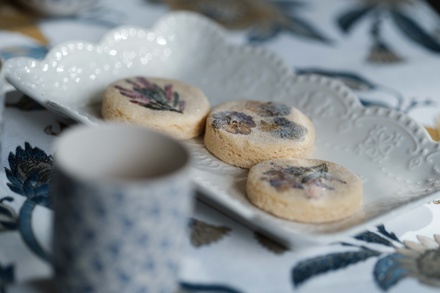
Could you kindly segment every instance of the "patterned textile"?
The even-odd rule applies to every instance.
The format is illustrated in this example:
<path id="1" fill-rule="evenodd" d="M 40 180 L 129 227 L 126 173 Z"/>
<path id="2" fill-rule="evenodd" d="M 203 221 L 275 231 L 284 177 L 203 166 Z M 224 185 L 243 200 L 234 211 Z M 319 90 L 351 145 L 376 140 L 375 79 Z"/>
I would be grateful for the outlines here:
<path id="1" fill-rule="evenodd" d="M 319 74 L 338 79 L 352 89 L 366 107 L 377 106 L 402 111 L 426 127 L 433 139 L 440 140 L 440 18 L 426 2 L 415 0 L 206 0 L 167 0 L 133 1 L 102 0 L 100 5 L 92 10 L 70 18 L 42 18 L 13 5 L 11 1 L 0 1 L 0 56 L 6 59 L 18 56 L 42 58 L 50 47 L 68 40 L 78 39 L 95 42 L 108 30 L 122 24 L 150 27 L 159 17 L 171 10 L 192 10 L 210 17 L 230 30 L 228 36 L 232 42 L 263 47 L 280 55 L 295 74 Z M 192 218 L 188 224 L 188 249 L 184 258 L 180 292 L 239 292 L 246 293 L 283 292 L 314 292 L 319 291 L 352 292 L 355 286 L 357 292 L 430 292 L 440 289 L 440 202 L 434 200 L 361 233 L 330 244 L 313 246 L 306 249 L 287 247 L 256 231 L 251 230 L 205 204 L 198 202 Z M 1 146 L 0 203 L 0 292 L 50 292 L 50 246 L 52 202 L 47 190 L 53 175 L 52 142 L 70 123 L 46 110 L 28 97 L 16 92 L 9 85 L 7 97 Z"/>

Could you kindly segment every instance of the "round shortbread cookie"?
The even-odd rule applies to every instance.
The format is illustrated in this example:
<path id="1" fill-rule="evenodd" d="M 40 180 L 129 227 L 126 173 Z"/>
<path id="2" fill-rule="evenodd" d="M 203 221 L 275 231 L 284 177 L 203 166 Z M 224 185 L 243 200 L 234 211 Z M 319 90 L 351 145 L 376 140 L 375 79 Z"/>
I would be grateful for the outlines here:
<path id="1" fill-rule="evenodd" d="M 187 139 L 196 137 L 203 133 L 207 114 L 210 112 L 210 105 L 208 99 L 201 90 L 193 86 L 174 80 L 158 78 L 134 77 L 120 80 L 108 86 L 103 98 L 102 109 L 102 115 L 104 119 L 122 122 L 127 122 L 151 128 L 168 134 L 178 139 Z"/>
<path id="2" fill-rule="evenodd" d="M 295 108 L 278 102 L 267 102 L 242 100 L 238 101 L 228 102 L 217 107 L 208 115 L 205 132 L 204 143 L 208 150 L 221 160 L 229 164 L 244 168 L 249 168 L 258 163 L 269 159 L 280 158 L 309 157 L 313 151 L 315 139 L 315 130 L 313 124 L 308 117 Z"/>
<path id="3" fill-rule="evenodd" d="M 363 191 L 361 179 L 349 170 L 335 163 L 316 159 L 275 159 L 260 163 L 251 168 L 248 176 L 246 188 L 247 196 L 251 203 L 263 210 L 281 218 L 308 223 L 321 223 L 335 221 L 348 217 L 357 211 L 361 204 Z"/>

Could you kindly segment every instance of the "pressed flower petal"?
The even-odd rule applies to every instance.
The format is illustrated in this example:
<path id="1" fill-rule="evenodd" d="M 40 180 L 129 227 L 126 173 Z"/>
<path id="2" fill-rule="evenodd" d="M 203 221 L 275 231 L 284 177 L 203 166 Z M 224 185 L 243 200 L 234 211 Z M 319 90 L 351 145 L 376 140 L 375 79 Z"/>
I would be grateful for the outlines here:
<path id="1" fill-rule="evenodd" d="M 152 110 L 167 111 L 176 112 L 182 114 L 184 110 L 185 104 L 181 101 L 177 92 L 173 92 L 172 85 L 167 85 L 163 88 L 152 82 L 142 77 L 139 77 L 135 79 L 126 79 L 125 82 L 132 84 L 131 89 L 116 85 L 115 87 L 121 95 L 128 97 L 129 101 L 133 103 Z"/>
<path id="2" fill-rule="evenodd" d="M 435 249 L 439 247 L 439 245 L 436 241 L 431 238 L 425 236 L 419 235 L 417 235 L 417 238 L 422 245 L 427 249 Z"/>
<path id="3" fill-rule="evenodd" d="M 241 112 L 233 111 L 224 111 L 222 112 L 218 112 L 213 114 L 212 126 L 217 129 L 221 128 L 230 133 L 235 134 L 241 134 L 246 135 L 251 133 L 251 128 L 257 127 L 252 117 L 245 114 Z"/>
<path id="4" fill-rule="evenodd" d="M 288 106 L 282 103 L 276 102 L 266 102 L 266 103 L 254 101 L 250 101 L 246 103 L 245 108 L 253 112 L 255 112 L 259 115 L 263 117 L 267 117 L 286 116 L 290 114 L 292 109 Z"/>

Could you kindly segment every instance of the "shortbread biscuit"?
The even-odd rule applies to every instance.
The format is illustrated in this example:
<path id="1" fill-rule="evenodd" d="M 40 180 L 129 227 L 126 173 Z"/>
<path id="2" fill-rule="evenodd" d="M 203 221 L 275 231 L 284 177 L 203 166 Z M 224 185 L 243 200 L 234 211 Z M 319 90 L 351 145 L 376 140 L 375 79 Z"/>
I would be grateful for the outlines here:
<path id="1" fill-rule="evenodd" d="M 229 164 L 244 168 L 249 168 L 258 163 L 268 159 L 279 158 L 308 157 L 313 151 L 315 139 L 315 130 L 313 124 L 308 117 L 295 108 L 282 103 L 243 100 L 225 103 L 212 110 L 207 119 L 204 142 L 207 149 L 221 160 Z"/>
<path id="2" fill-rule="evenodd" d="M 203 133 L 207 114 L 210 112 L 210 105 L 208 99 L 201 90 L 193 86 L 174 80 L 158 78 L 136 77 L 132 77 L 117 81 L 109 86 L 105 93 L 102 105 L 102 115 L 105 120 L 110 120 L 135 124 L 154 129 L 168 134 L 178 139 L 187 139 L 196 137 Z"/>
<path id="3" fill-rule="evenodd" d="M 321 160 L 309 159 L 275 159 L 260 163 L 251 168 L 248 176 L 246 189 L 248 200 L 257 207 L 267 212 L 284 219 L 310 223 L 322 223 L 340 220 L 354 214 L 361 205 L 363 191 L 361 179 L 349 170 L 335 163 Z"/>

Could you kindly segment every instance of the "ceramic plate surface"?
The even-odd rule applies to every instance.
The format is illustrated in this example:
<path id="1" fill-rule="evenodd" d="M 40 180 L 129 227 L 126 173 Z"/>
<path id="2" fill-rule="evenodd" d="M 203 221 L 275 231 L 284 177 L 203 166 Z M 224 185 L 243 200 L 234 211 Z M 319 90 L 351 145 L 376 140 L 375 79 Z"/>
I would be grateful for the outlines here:
<path id="1" fill-rule="evenodd" d="M 228 44 L 224 30 L 204 17 L 189 13 L 170 13 L 162 19 L 150 30 L 137 27 L 120 27 L 111 31 L 97 44 L 82 42 L 71 42 L 62 44 L 52 49 L 42 61 L 25 58 L 10 59 L 6 63 L 6 77 L 11 84 L 50 109 L 81 122 L 92 125 L 103 123 L 100 117 L 100 103 L 103 92 L 107 85 L 120 78 L 136 75 L 157 76 L 181 80 L 199 87 L 205 92 L 214 106 L 226 101 L 241 99 L 276 100 L 296 106 L 313 120 L 317 131 L 315 158 L 328 160 L 343 165 L 362 177 L 364 185 L 364 199 L 361 209 L 354 215 L 344 220 L 327 224 L 308 224 L 286 221 L 272 216 L 252 206 L 245 197 L 246 171 L 221 162 L 204 149 L 201 138 L 188 141 L 195 158 L 193 170 L 195 183 L 202 192 L 205 199 L 229 211 L 246 221 L 288 242 L 303 241 L 334 241 L 338 237 L 355 233 L 432 199 L 440 188 L 440 145 L 432 141 L 422 126 L 403 114 L 383 108 L 364 108 L 353 93 L 342 84 L 334 80 L 318 76 L 294 76 L 289 68 L 275 55 L 262 49 Z"/>

